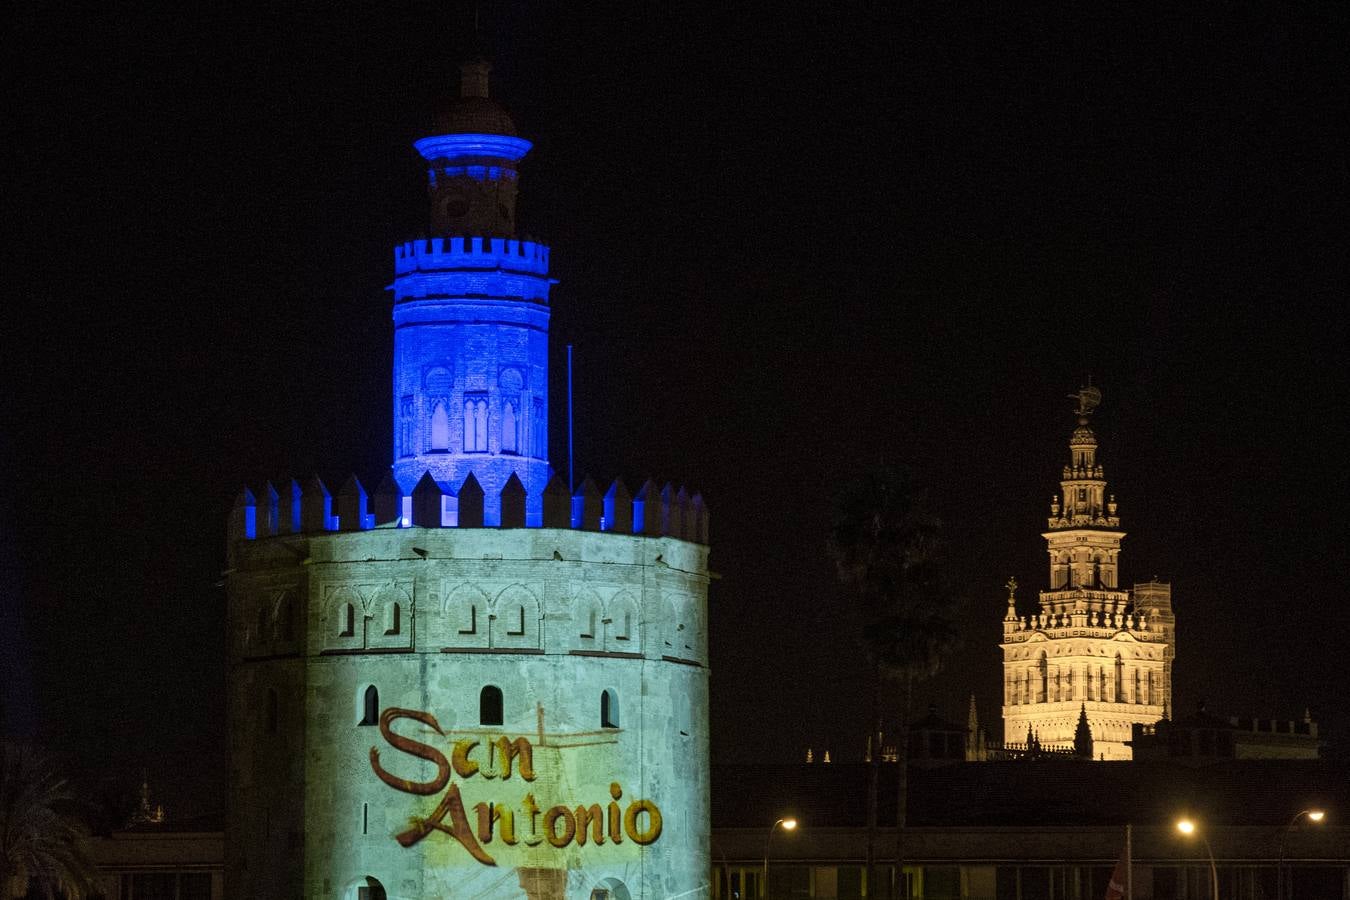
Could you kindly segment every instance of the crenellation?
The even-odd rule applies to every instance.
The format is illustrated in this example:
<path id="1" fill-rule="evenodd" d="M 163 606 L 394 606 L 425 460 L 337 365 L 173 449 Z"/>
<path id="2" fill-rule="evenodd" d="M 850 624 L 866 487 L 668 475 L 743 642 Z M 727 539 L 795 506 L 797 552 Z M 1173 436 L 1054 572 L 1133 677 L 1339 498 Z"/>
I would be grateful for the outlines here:
<path id="1" fill-rule="evenodd" d="M 526 512 L 526 489 L 518 476 L 513 472 L 508 479 L 501 492 L 501 528 L 525 528 L 527 523 Z"/>
<path id="2" fill-rule="evenodd" d="M 386 473 L 377 487 L 373 499 L 373 523 L 375 527 L 401 523 L 403 516 L 403 491 L 391 471 Z"/>
<path id="3" fill-rule="evenodd" d="M 302 506 L 303 492 L 298 482 L 294 479 L 290 479 L 288 484 L 279 491 L 279 511 L 280 517 L 278 525 L 279 533 L 303 533 Z"/>
<path id="4" fill-rule="evenodd" d="M 602 499 L 597 486 L 591 477 L 587 474 L 572 498 L 571 527 L 591 531 L 600 531 L 603 512 Z"/>
<path id="5" fill-rule="evenodd" d="M 456 523 L 458 527 L 482 528 L 484 524 L 484 492 L 476 477 L 471 471 L 465 478 L 457 494 L 458 503 L 457 508 L 458 515 Z"/>
<path id="6" fill-rule="evenodd" d="M 395 248 L 395 273 L 400 276 L 420 272 L 436 272 L 453 269 L 492 269 L 546 276 L 549 268 L 549 248 L 544 244 L 512 238 L 486 237 L 462 237 L 426 238 L 403 243 Z"/>
<path id="7" fill-rule="evenodd" d="M 543 493 L 543 525 L 547 528 L 572 528 L 572 497 L 567 487 L 559 476 L 555 473 L 549 480 Z"/>
<path id="8" fill-rule="evenodd" d="M 425 472 L 411 493 L 411 525 L 419 527 L 440 527 L 443 523 L 442 513 L 444 492 L 430 473 Z"/>
<path id="9" fill-rule="evenodd" d="M 374 525 L 373 521 L 369 522 L 368 499 L 366 491 L 356 475 L 352 473 L 344 483 L 337 496 L 337 529 L 343 531 L 364 530 Z"/>
<path id="10" fill-rule="evenodd" d="M 541 525 L 527 526 L 525 511 L 529 502 L 525 486 L 513 473 L 499 493 L 503 519 L 498 527 L 485 522 L 486 491 L 471 471 L 455 493 L 449 490 L 426 471 L 410 494 L 405 496 L 391 473 L 386 472 L 374 494 L 368 496 L 358 476 L 350 474 L 335 500 L 318 474 L 307 480 L 303 490 L 295 480 L 290 481 L 293 503 L 280 505 L 271 481 L 262 488 L 262 503 L 247 485 L 240 491 L 228 515 L 227 534 L 231 543 L 288 535 L 393 528 L 513 528 L 540 527 L 672 537 L 697 544 L 708 543 L 709 512 L 702 495 L 667 483 L 653 502 L 657 484 L 649 478 L 635 498 L 619 477 L 602 497 L 594 480 L 587 475 L 574 495 L 569 495 L 562 480 L 555 473 L 544 490 Z M 1030 632 L 1065 625 L 1066 618 L 1041 614 L 1013 624 L 1013 632 Z M 300 527 L 293 531 L 286 516 L 277 526 L 278 508 L 292 508 Z M 1144 630 L 1137 616 L 1127 617 L 1122 628 Z"/>
<path id="11" fill-rule="evenodd" d="M 269 480 L 265 485 L 262 492 L 262 513 L 257 522 L 257 536 L 262 537 L 275 535 L 279 533 L 279 496 L 273 484 Z"/>
<path id="12" fill-rule="evenodd" d="M 332 515 L 331 495 L 321 478 L 316 474 L 307 481 L 302 491 L 301 502 L 301 532 L 316 532 L 336 529 L 336 521 Z"/>
<path id="13" fill-rule="evenodd" d="M 617 531 L 621 533 L 633 533 L 634 510 L 632 497 L 622 479 L 617 477 L 612 483 L 605 495 L 603 508 L 602 529 L 608 531 Z"/>
<path id="14" fill-rule="evenodd" d="M 648 477 L 634 499 L 633 522 L 635 532 L 647 534 L 658 534 L 662 532 L 662 506 L 659 487 L 655 481 Z"/>

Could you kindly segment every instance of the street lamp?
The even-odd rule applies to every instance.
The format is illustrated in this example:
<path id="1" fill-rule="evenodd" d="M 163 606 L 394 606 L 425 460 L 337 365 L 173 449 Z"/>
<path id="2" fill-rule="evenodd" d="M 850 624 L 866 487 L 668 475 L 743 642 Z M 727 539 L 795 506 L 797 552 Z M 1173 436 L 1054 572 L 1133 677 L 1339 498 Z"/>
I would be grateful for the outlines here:
<path id="1" fill-rule="evenodd" d="M 1285 896 L 1285 888 L 1283 870 L 1287 837 L 1296 825 L 1299 819 L 1305 817 L 1310 821 L 1316 824 L 1322 822 L 1325 817 L 1325 811 L 1318 809 L 1304 809 L 1295 814 L 1290 820 L 1287 826 L 1282 830 L 1277 865 L 1277 900 L 1282 900 Z"/>
<path id="2" fill-rule="evenodd" d="M 1219 900 L 1217 869 L 1212 850 L 1204 834 L 1198 833 L 1208 856 L 1211 876 L 1212 900 Z M 1179 832 L 1189 837 L 1197 834 L 1198 830 L 1196 823 L 1190 819 L 1184 818 L 1176 821 L 1176 827 Z"/>
<path id="3" fill-rule="evenodd" d="M 769 852 L 772 839 L 774 832 L 781 826 L 784 831 L 793 831 L 797 826 L 797 819 L 789 817 L 777 819 L 770 828 L 768 833 L 763 864 L 760 892 L 760 898 L 765 898 L 767 894 L 767 883 Z"/>

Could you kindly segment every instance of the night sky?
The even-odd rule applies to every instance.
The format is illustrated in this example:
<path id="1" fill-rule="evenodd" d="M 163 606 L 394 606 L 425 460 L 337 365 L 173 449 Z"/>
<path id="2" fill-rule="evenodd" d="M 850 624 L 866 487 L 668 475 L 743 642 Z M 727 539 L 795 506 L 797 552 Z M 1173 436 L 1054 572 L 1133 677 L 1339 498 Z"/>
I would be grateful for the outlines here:
<path id="1" fill-rule="evenodd" d="M 832 485 L 883 459 L 920 471 L 945 522 L 963 594 L 962 645 L 920 699 L 961 720 L 971 691 L 998 730 L 1003 582 L 1016 575 L 1025 613 L 1046 580 L 1042 531 L 1074 424 L 1068 394 L 1090 377 L 1106 396 L 1093 424 L 1126 532 L 1122 580 L 1170 579 L 1178 620 L 1175 708 L 1188 713 L 1203 698 L 1217 715 L 1314 716 L 1339 735 L 1350 732 L 1345 376 L 1347 270 L 1347 8 L 1223 9 L 1221 16 L 1081 6 L 1059 16 L 948 3 L 901 11 L 888 3 L 689 5 L 483 3 L 482 37 L 495 59 L 493 90 L 536 146 L 522 168 L 522 230 L 554 247 L 552 461 L 566 471 L 565 344 L 575 344 L 576 471 L 637 486 L 647 474 L 702 490 L 712 510 L 713 761 L 795 761 L 810 745 L 841 760 L 861 758 L 866 679 L 824 548 Z M 373 489 L 389 459 L 392 245 L 426 232 L 424 172 L 413 149 L 437 101 L 457 92 L 459 59 L 473 43 L 471 9 L 428 2 L 361 12 L 317 4 L 252 16 L 215 6 L 99 5 L 74 16 L 50 3 L 10 10 L 19 63 L 13 84 L 3 314 L 3 645 L 7 667 L 28 673 L 5 678 L 10 724 L 32 718 L 42 739 L 79 754 L 92 781 L 136 780 L 144 767 L 173 816 L 224 807 L 224 518 L 241 484 L 319 472 L 334 491 L 353 470 Z"/>

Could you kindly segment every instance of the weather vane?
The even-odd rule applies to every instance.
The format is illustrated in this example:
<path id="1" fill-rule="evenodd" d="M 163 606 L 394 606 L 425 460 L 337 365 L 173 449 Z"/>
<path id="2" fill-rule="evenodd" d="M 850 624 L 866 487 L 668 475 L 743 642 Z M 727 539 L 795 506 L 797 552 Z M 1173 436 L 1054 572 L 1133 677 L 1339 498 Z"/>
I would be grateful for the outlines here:
<path id="1" fill-rule="evenodd" d="M 1096 407 L 1101 404 L 1102 394 L 1100 389 L 1091 385 L 1091 377 L 1087 386 L 1082 387 L 1076 392 L 1067 396 L 1071 399 L 1075 399 L 1079 402 L 1076 412 L 1079 417 L 1088 417 Z"/>

